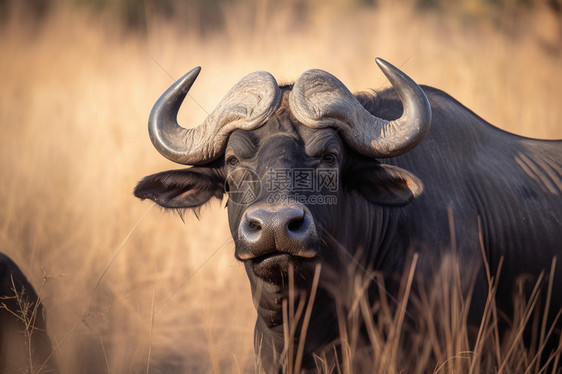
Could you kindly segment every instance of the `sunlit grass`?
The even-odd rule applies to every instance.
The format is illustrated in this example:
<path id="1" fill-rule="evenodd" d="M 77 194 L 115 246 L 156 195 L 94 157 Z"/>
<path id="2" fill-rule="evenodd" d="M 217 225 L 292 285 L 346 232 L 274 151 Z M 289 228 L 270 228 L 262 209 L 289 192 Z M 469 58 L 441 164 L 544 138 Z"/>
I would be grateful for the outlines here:
<path id="1" fill-rule="evenodd" d="M 204 35 L 186 21 L 171 22 L 147 16 L 147 35 L 129 34 L 115 25 L 74 10 L 63 9 L 54 13 L 42 26 L 30 27 L 19 17 L 2 26 L 0 72 L 0 250 L 12 256 L 36 287 L 43 283 L 43 268 L 50 278 L 41 291 L 48 315 L 48 327 L 62 372 L 147 372 L 231 372 L 254 371 L 253 328 L 255 313 L 243 267 L 235 261 L 224 206 L 216 202 L 203 209 L 200 220 L 189 214 L 183 223 L 177 216 L 153 208 L 139 221 L 151 204 L 133 199 L 132 190 L 137 180 L 149 173 L 179 167 L 163 159 L 151 146 L 146 129 L 147 114 L 159 94 L 176 78 L 198 64 L 204 68 L 180 114 L 180 122 L 189 127 L 200 123 L 239 77 L 256 70 L 268 70 L 281 82 L 291 81 L 308 68 L 322 68 L 336 75 L 353 91 L 387 86 L 373 59 L 379 55 L 403 69 L 418 82 L 442 88 L 498 127 L 524 135 L 551 138 L 562 138 L 562 80 L 560 56 L 542 49 L 531 33 L 514 38 L 501 33 L 484 21 L 465 21 L 429 13 L 420 13 L 410 6 L 384 2 L 377 8 L 320 8 L 303 20 L 291 6 L 280 7 L 269 1 L 257 1 L 255 13 L 242 6 L 226 6 L 221 9 L 227 27 Z M 530 15 L 528 25 L 541 23 Z"/>

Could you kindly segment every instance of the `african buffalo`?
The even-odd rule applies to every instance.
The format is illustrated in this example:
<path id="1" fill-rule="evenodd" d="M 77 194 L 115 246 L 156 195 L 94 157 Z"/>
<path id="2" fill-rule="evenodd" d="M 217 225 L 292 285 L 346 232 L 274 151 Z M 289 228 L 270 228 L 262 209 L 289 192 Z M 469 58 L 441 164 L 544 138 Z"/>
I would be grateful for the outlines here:
<path id="1" fill-rule="evenodd" d="M 403 72 L 382 59 L 376 61 L 394 88 L 385 91 L 353 94 L 336 77 L 322 70 L 307 70 L 291 85 L 279 86 L 271 74 L 257 71 L 241 79 L 200 126 L 189 130 L 178 125 L 176 117 L 181 104 L 201 69 L 196 67 L 171 86 L 154 105 L 149 121 L 149 135 L 156 149 L 169 160 L 193 167 L 145 176 L 133 194 L 173 210 L 193 209 L 228 192 L 228 217 L 235 248 L 235 257 L 244 263 L 258 312 L 254 343 L 264 369 L 270 372 L 287 364 L 284 315 L 291 282 L 298 294 L 314 301 L 303 340 L 296 333 L 294 355 L 299 349 L 303 368 L 314 368 L 314 356 L 334 350 L 332 344 L 339 339 L 337 313 L 342 292 L 335 292 L 351 262 L 358 271 L 377 271 L 383 275 L 388 294 L 396 296 L 399 285 L 395 276 L 402 274 L 413 252 L 418 253 L 417 279 L 430 281 L 437 263 L 455 249 L 467 274 L 478 268 L 473 283 L 470 320 L 479 320 L 489 291 L 484 259 L 492 276 L 501 268 L 496 300 L 499 311 L 510 316 L 512 288 L 521 275 L 536 280 L 541 272 L 550 271 L 553 258 L 562 256 L 562 142 L 523 138 L 493 127 L 447 94 L 431 87 L 420 87 Z M 562 308 L 562 271 L 559 266 L 553 274 L 554 286 L 550 303 L 551 316 Z M 371 300 L 379 296 L 377 286 L 368 288 Z M 312 283 L 318 284 L 312 299 Z"/>
<path id="2" fill-rule="evenodd" d="M 0 252 L 0 373 L 54 373 L 56 366 L 51 352 L 51 343 L 46 331 L 46 325 L 43 306 L 34 289 L 17 265 L 7 256 Z"/>

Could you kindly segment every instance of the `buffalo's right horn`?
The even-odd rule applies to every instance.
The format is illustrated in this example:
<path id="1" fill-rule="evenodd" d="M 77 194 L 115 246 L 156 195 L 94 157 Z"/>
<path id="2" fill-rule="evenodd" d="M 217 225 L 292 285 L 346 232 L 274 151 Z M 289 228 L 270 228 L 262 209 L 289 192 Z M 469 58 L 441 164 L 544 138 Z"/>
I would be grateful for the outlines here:
<path id="1" fill-rule="evenodd" d="M 305 125 L 312 128 L 320 128 L 331 127 L 341 130 L 341 135 L 354 150 L 367 156 L 384 158 L 397 156 L 409 151 L 422 141 L 430 126 L 431 120 L 431 110 L 427 97 L 421 88 L 404 73 L 386 61 L 377 58 L 376 62 L 387 77 L 400 98 L 404 107 L 404 111 L 401 117 L 391 121 L 376 117 L 368 112 L 345 86 L 345 85 L 334 76 L 322 70 L 310 70 L 302 74 L 300 78 L 296 81 L 290 95 L 290 104 L 293 113 L 298 120 Z"/>
<path id="2" fill-rule="evenodd" d="M 252 73 L 243 78 L 230 90 L 213 111 L 200 126 L 190 129 L 182 128 L 177 121 L 177 115 L 180 107 L 189 90 L 200 72 L 200 67 L 196 67 L 170 86 L 158 100 L 152 109 L 149 119 L 149 134 L 155 148 L 165 157 L 177 163 L 188 165 L 194 165 L 207 163 L 219 157 L 224 151 L 229 134 L 236 129 L 252 130 L 263 125 L 266 119 L 273 114 L 279 105 L 281 98 L 280 88 L 271 74 L 261 71 Z"/>

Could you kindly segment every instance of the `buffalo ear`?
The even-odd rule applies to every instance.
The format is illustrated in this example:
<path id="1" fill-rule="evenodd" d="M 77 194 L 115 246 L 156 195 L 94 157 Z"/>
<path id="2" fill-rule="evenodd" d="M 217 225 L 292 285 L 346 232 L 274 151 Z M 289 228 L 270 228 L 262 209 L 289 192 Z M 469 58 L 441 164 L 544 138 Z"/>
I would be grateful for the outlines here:
<path id="1" fill-rule="evenodd" d="M 224 192 L 224 181 L 212 168 L 204 167 L 194 167 L 186 169 L 167 171 L 151 175 L 144 178 L 138 183 L 134 191 L 134 195 L 141 199 L 148 199 L 152 200 L 162 207 L 175 209 L 196 208 L 206 203 L 213 197 L 221 199 Z"/>
<path id="2" fill-rule="evenodd" d="M 351 180 L 352 187 L 357 190 L 368 200 L 378 205 L 387 206 L 403 206 L 409 203 L 423 192 L 423 184 L 417 177 L 408 171 L 395 166 L 378 163 L 375 164 L 371 163 L 352 172 L 353 176 Z"/>

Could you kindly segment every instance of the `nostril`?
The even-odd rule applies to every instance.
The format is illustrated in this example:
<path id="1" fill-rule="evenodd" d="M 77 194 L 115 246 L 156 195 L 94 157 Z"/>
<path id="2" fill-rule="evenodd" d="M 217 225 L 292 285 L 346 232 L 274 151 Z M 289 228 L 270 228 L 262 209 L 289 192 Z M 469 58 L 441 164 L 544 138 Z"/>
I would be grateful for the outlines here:
<path id="1" fill-rule="evenodd" d="M 252 231 L 257 231 L 261 230 L 262 226 L 261 225 L 257 220 L 249 220 L 248 225 L 248 229 Z"/>
<path id="2" fill-rule="evenodd" d="M 294 232 L 295 232 L 299 231 L 302 227 L 304 223 L 304 217 L 300 218 L 298 218 L 293 220 L 288 223 L 287 227 L 289 231 Z"/>

